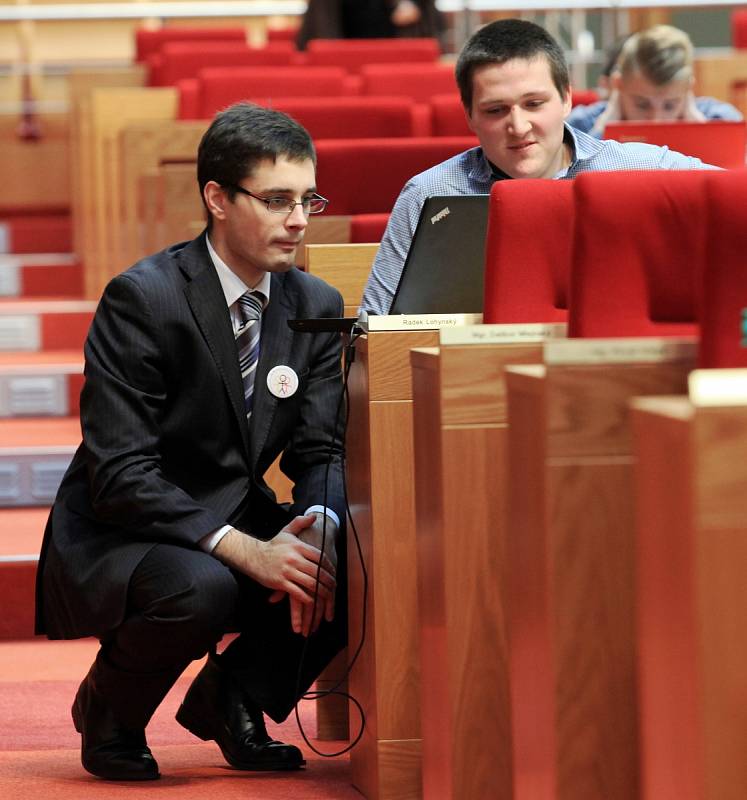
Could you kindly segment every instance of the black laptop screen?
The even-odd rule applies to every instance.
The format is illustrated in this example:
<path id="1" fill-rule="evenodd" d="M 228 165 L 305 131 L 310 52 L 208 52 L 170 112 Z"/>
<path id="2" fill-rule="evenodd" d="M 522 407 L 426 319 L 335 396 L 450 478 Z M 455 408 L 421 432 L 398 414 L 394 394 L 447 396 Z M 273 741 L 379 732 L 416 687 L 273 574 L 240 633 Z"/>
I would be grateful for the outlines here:
<path id="1" fill-rule="evenodd" d="M 489 194 L 476 195 L 432 196 L 425 200 L 389 314 L 426 314 L 483 313 L 484 257 Z"/>

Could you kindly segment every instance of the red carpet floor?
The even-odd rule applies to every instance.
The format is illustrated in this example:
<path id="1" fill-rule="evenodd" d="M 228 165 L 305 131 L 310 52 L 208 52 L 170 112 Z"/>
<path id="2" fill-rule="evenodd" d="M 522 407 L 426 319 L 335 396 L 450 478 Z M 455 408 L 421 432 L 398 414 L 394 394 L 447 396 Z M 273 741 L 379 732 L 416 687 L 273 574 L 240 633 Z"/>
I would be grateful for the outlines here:
<path id="1" fill-rule="evenodd" d="M 361 795 L 351 786 L 348 756 L 329 759 L 315 755 L 303 742 L 293 718 L 279 726 L 267 725 L 271 735 L 298 745 L 305 753 L 307 768 L 300 772 L 284 774 L 248 773 L 233 770 L 226 765 L 215 743 L 202 743 L 174 722 L 174 714 L 191 678 L 200 667 L 196 663 L 182 677 L 157 712 L 148 729 L 148 740 L 161 768 L 162 780 L 146 784 L 101 782 L 83 771 L 79 761 L 80 740 L 70 721 L 70 705 L 81 677 L 85 674 L 98 646 L 93 641 L 55 642 L 36 640 L 29 642 L 0 642 L 0 798 L 11 800 L 67 800 L 169 798 L 204 800 L 207 794 L 223 800 L 291 800 L 361 800 Z M 301 717 L 308 734 L 314 730 L 314 711 L 311 703 L 301 703 Z M 327 753 L 341 748 L 341 742 L 312 742 Z"/>

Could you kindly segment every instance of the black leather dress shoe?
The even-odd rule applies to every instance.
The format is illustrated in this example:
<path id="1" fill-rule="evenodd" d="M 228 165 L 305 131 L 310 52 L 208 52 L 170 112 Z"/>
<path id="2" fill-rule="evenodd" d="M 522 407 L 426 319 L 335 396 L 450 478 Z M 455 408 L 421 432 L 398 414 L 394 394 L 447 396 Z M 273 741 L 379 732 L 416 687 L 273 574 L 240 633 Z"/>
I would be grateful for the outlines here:
<path id="1" fill-rule="evenodd" d="M 81 759 L 83 767 L 93 775 L 107 780 L 132 781 L 156 780 L 159 776 L 158 765 L 147 745 L 143 729 L 136 730 L 128 729 L 119 723 L 95 688 L 90 673 L 80 686 L 72 707 L 72 716 L 76 730 L 82 735 Z"/>
<path id="2" fill-rule="evenodd" d="M 192 683 L 176 715 L 177 721 L 200 739 L 216 741 L 228 763 L 236 768 L 244 770 L 294 770 L 302 767 L 306 764 L 298 747 L 272 740 L 267 733 L 262 712 L 253 706 L 233 680 L 229 672 L 221 667 L 210 657 L 207 663 Z"/>

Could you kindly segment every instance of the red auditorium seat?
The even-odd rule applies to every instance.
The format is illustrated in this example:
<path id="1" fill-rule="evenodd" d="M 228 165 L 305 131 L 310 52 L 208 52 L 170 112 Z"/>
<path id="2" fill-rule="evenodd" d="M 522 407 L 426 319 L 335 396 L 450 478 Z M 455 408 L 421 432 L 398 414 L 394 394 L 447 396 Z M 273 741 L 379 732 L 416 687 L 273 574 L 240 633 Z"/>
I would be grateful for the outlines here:
<path id="1" fill-rule="evenodd" d="M 471 134 L 464 109 L 459 94 L 452 93 L 433 96 L 430 101 L 431 117 L 431 131 L 433 136 L 465 136 Z"/>
<path id="2" fill-rule="evenodd" d="M 429 63 L 366 64 L 360 67 L 361 95 L 404 95 L 416 102 L 429 102 L 434 95 L 453 93 L 457 92 L 453 64 L 435 62 Z"/>
<path id="3" fill-rule="evenodd" d="M 731 25 L 732 47 L 740 49 L 747 49 L 747 9 L 733 11 L 731 15 Z"/>
<path id="4" fill-rule="evenodd" d="M 289 41 L 294 43 L 294 45 L 299 32 L 299 26 L 285 26 L 287 27 L 271 28 L 267 28 L 266 33 L 267 42 Z"/>
<path id="5" fill-rule="evenodd" d="M 313 98 L 278 98 L 267 105 L 291 116 L 303 125 L 315 140 L 327 138 L 348 138 L 353 139 L 383 137 L 409 137 L 415 135 L 415 122 L 412 106 L 404 97 L 380 98 L 343 97 L 317 97 Z M 200 118 L 212 117 L 217 108 L 203 113 Z M 261 104 L 263 99 L 248 98 Z"/>
<path id="6" fill-rule="evenodd" d="M 373 243 L 380 242 L 382 238 L 388 222 L 390 214 L 385 212 L 380 213 L 360 214 L 351 217 L 350 239 L 351 243 Z"/>
<path id="7" fill-rule="evenodd" d="M 179 85 L 181 94 L 179 118 L 210 118 L 217 111 L 226 107 L 239 100 L 250 98 L 265 105 L 272 105 L 277 98 L 304 97 L 310 89 L 315 97 L 347 96 L 347 73 L 339 67 L 300 67 L 281 66 L 272 68 L 256 67 L 212 67 L 199 70 L 196 82 L 182 81 Z"/>
<path id="8" fill-rule="evenodd" d="M 583 105 L 590 105 L 598 102 L 600 98 L 597 92 L 592 89 L 587 89 L 583 90 L 579 89 L 572 89 L 572 106 Z"/>
<path id="9" fill-rule="evenodd" d="M 700 366 L 705 368 L 728 367 L 747 367 L 747 226 L 744 219 L 744 210 L 747 206 L 747 169 L 712 176 L 705 187 L 708 204 L 706 243 L 707 262 L 703 271 L 702 301 L 699 313 L 701 325 Z"/>
<path id="10" fill-rule="evenodd" d="M 174 26 L 170 26 L 155 30 L 139 29 L 135 30 L 135 61 L 144 62 L 150 56 L 158 52 L 165 43 L 178 41 L 182 42 L 233 41 L 246 42 L 246 30 L 242 27 L 217 27 L 197 28 Z"/>
<path id="11" fill-rule="evenodd" d="M 692 297 L 694 276 L 705 255 L 705 228 L 706 206 L 705 183 L 710 172 L 705 171 L 657 171 L 651 172 L 584 173 L 574 180 L 574 237 L 569 297 L 569 336 L 597 337 L 693 335 L 697 330 L 693 324 L 653 321 L 650 314 L 647 272 L 654 264 L 670 274 L 665 302 L 682 307 L 681 292 Z"/>
<path id="12" fill-rule="evenodd" d="M 561 322 L 567 320 L 567 287 L 570 269 L 573 232 L 573 182 L 562 180 L 529 179 L 517 181 L 497 181 L 491 191 L 486 239 L 484 313 L 484 323 L 522 323 Z"/>
<path id="13" fill-rule="evenodd" d="M 160 51 L 148 58 L 149 76 L 149 86 L 174 86 L 180 80 L 196 76 L 202 68 L 213 67 L 287 66 L 291 64 L 296 52 L 291 42 L 276 42 L 261 48 L 252 48 L 242 42 L 176 42 L 164 44 Z"/>
<path id="14" fill-rule="evenodd" d="M 476 139 L 459 137 L 413 137 L 396 139 L 320 140 L 317 144 L 317 184 L 319 192 L 330 200 L 327 213 L 337 215 L 389 213 L 402 187 L 410 177 L 476 144 Z"/>
<path id="15" fill-rule="evenodd" d="M 306 60 L 309 65 L 320 66 L 340 66 L 356 74 L 364 64 L 387 63 L 436 62 L 440 56 L 440 49 L 436 39 L 426 38 L 393 38 L 389 39 L 313 39 L 308 42 L 306 53 Z"/>

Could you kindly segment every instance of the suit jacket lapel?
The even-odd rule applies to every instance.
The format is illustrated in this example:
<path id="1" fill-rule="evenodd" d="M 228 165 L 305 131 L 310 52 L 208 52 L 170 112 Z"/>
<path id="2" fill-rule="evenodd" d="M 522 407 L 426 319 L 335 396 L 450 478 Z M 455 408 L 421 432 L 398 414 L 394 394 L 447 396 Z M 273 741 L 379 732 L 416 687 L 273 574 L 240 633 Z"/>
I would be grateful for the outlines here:
<path id="1" fill-rule="evenodd" d="M 245 451 L 249 453 L 249 436 L 244 401 L 243 388 L 235 340 L 226 301 L 216 272 L 208 253 L 203 234 L 182 251 L 180 266 L 189 279 L 184 292 L 196 321 L 207 343 L 221 376 L 238 423 Z"/>
<path id="2" fill-rule="evenodd" d="M 292 317 L 295 306 L 294 300 L 286 293 L 282 274 L 272 274 L 270 301 L 262 316 L 262 324 L 260 353 L 254 387 L 253 408 L 249 426 L 250 436 L 250 454 L 252 467 L 255 466 L 266 441 L 277 405 L 278 399 L 267 389 L 267 375 L 273 367 L 290 363 L 291 349 L 293 334 L 286 321 Z"/>

